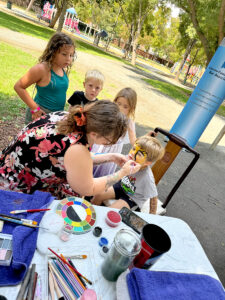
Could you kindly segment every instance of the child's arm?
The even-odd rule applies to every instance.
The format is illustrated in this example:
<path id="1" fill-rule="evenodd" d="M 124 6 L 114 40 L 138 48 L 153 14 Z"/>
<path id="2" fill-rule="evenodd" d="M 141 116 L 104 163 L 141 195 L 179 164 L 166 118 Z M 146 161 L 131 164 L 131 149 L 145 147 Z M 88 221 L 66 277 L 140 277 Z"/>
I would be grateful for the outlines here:
<path id="1" fill-rule="evenodd" d="M 150 198 L 150 202 L 149 213 L 152 214 L 156 214 L 157 210 L 158 198 L 156 197 L 152 197 L 154 198 Z"/>
<path id="2" fill-rule="evenodd" d="M 136 140 L 136 136 L 135 125 L 134 120 L 133 122 L 130 118 L 128 126 L 128 133 L 131 146 L 132 144 L 133 146 Z"/>
<path id="3" fill-rule="evenodd" d="M 37 83 L 41 80 L 43 76 L 46 71 L 42 65 L 41 64 L 37 64 L 28 71 L 23 77 L 18 80 L 14 86 L 15 91 L 16 91 L 19 96 L 31 110 L 34 110 L 38 108 L 38 104 L 36 103 L 35 102 L 29 94 L 26 89 L 30 86 L 35 83 Z M 37 119 L 39 117 L 43 114 L 45 114 L 45 112 L 40 109 L 40 110 L 34 113 L 33 113 L 32 117 L 33 119 Z"/>

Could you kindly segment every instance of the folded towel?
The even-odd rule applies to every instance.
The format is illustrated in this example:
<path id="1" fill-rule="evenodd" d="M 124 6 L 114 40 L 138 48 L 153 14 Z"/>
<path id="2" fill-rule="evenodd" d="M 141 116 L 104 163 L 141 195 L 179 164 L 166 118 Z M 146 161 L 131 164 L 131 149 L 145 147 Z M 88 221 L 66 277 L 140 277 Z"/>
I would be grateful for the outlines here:
<path id="1" fill-rule="evenodd" d="M 10 266 L 0 266 L 0 286 L 15 285 L 22 281 L 30 264 L 34 254 L 36 247 L 37 237 L 39 228 L 35 229 L 7 222 L 4 222 L 2 233 L 12 234 L 13 238 L 13 257 Z M 54 199 L 50 193 L 35 191 L 32 195 L 14 192 L 0 190 L 0 213 L 6 214 L 10 214 L 10 211 L 15 210 L 26 209 L 47 208 Z M 37 212 L 33 213 L 25 213 L 17 215 L 15 217 L 30 219 L 40 222 L 44 214 L 43 212 Z"/>
<path id="2" fill-rule="evenodd" d="M 225 293 L 221 283 L 217 280 L 211 277 L 206 275 L 192 274 L 178 273 L 172 272 L 164 272 L 152 271 L 141 269 L 133 268 L 126 278 L 130 297 L 131 300 L 172 300 L 176 299 L 181 300 L 190 300 L 194 299 L 203 300 L 225 300 Z"/>

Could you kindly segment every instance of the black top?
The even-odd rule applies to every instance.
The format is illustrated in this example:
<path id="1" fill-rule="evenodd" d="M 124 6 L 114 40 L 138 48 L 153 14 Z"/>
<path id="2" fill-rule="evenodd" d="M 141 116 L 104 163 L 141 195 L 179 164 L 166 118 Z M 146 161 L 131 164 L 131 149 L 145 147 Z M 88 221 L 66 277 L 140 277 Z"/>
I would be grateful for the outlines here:
<path id="1" fill-rule="evenodd" d="M 83 105 L 94 102 L 98 100 L 97 98 L 93 101 L 88 100 L 85 96 L 83 91 L 78 91 L 74 92 L 72 96 L 68 99 L 68 103 L 72 106 L 79 105 L 85 106 Z"/>

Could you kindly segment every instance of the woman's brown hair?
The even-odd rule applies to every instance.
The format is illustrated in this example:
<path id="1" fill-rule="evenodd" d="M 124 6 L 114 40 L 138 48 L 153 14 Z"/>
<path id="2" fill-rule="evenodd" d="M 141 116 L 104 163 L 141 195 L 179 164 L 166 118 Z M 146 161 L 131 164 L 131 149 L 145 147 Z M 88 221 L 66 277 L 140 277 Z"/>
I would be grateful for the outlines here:
<path id="1" fill-rule="evenodd" d="M 121 136 L 125 134 L 127 130 L 127 121 L 125 116 L 120 111 L 116 104 L 108 100 L 101 100 L 90 104 L 86 104 L 83 108 L 78 105 L 71 107 L 68 114 L 66 118 L 62 120 L 57 123 L 57 129 L 58 133 L 65 135 L 74 132 L 83 132 L 84 134 L 94 132 L 104 137 L 110 137 L 112 144 L 115 144 Z M 85 124 L 82 126 L 78 126 L 76 120 L 75 122 L 76 117 L 81 118 L 83 113 L 86 120 Z"/>
<path id="2" fill-rule="evenodd" d="M 49 41 L 43 53 L 39 58 L 39 63 L 46 62 L 51 70 L 53 61 L 55 55 L 60 49 L 63 45 L 65 45 L 71 47 L 71 46 L 74 47 L 74 52 L 75 50 L 75 45 L 73 41 L 69 36 L 65 34 L 60 32 L 53 35 Z M 66 73 L 68 73 L 72 65 L 71 63 L 71 65 L 67 67 Z"/>

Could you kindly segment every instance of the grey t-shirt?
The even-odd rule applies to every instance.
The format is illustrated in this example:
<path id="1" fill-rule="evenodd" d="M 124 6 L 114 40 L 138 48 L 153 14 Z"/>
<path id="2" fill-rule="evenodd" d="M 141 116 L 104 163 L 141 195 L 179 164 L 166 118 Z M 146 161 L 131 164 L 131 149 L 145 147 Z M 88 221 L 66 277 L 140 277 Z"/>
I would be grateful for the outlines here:
<path id="1" fill-rule="evenodd" d="M 155 184 L 155 180 L 151 169 L 150 167 L 146 167 L 135 174 L 123 177 L 121 181 L 121 186 L 126 194 L 129 196 L 130 200 L 134 201 L 139 207 L 141 209 L 145 202 L 150 198 L 152 198 L 158 196 L 157 189 Z"/>

